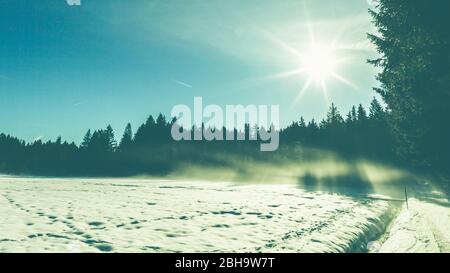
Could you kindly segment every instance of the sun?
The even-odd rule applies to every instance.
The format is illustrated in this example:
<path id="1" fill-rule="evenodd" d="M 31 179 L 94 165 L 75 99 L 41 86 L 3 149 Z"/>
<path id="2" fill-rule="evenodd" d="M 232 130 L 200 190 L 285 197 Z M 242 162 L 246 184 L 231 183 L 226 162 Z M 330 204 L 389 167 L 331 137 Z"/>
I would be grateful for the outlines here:
<path id="1" fill-rule="evenodd" d="M 333 76 L 336 72 L 336 66 L 338 61 L 335 55 L 334 49 L 330 46 L 326 46 L 318 44 L 312 44 L 307 52 L 303 56 L 300 61 L 302 69 L 306 72 L 309 78 L 316 82 L 321 83 L 325 81 L 329 77 Z"/>
<path id="2" fill-rule="evenodd" d="M 339 43 L 340 32 L 328 43 L 323 43 L 324 40 L 318 40 L 316 35 L 313 30 L 310 22 L 308 22 L 309 43 L 303 47 L 301 43 L 289 43 L 282 40 L 266 30 L 258 29 L 262 35 L 274 44 L 279 46 L 281 50 L 291 55 L 294 60 L 298 60 L 292 69 L 269 75 L 258 80 L 263 82 L 268 81 L 278 80 L 290 77 L 295 77 L 303 81 L 303 85 L 298 92 L 296 98 L 292 100 L 292 109 L 301 100 L 304 95 L 310 88 L 313 83 L 319 86 L 327 105 L 330 103 L 329 98 L 329 86 L 332 81 L 337 81 L 359 92 L 360 88 L 340 74 L 339 71 L 342 67 L 350 58 L 344 55 L 343 49 L 347 49 L 347 46 Z M 316 87 L 314 90 L 318 90 Z"/>

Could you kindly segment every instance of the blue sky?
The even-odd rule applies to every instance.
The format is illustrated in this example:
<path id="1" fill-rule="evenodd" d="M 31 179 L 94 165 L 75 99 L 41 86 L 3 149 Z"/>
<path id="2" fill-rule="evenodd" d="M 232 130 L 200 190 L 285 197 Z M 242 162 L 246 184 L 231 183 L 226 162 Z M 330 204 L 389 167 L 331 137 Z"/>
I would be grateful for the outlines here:
<path id="1" fill-rule="evenodd" d="M 257 104 L 280 105 L 281 124 L 285 125 L 300 117 L 321 119 L 325 115 L 329 102 L 334 101 L 344 115 L 353 104 L 368 104 L 375 94 L 371 89 L 378 84 L 375 80 L 376 69 L 366 64 L 366 59 L 377 56 L 374 48 L 366 39 L 366 32 L 375 32 L 367 12 L 371 1 L 361 0 L 334 1 L 330 0 L 278 1 L 257 0 L 237 1 L 156 1 L 82 0 L 81 6 L 69 6 L 65 0 L 0 0 L 0 132 L 8 133 L 30 141 L 37 138 L 54 139 L 60 135 L 67 140 L 79 142 L 87 129 L 99 129 L 111 124 L 119 137 L 127 122 L 131 122 L 134 130 L 151 114 L 163 113 L 168 115 L 175 104 L 193 105 L 193 96 L 202 96 L 205 104 Z M 319 84 L 313 82 L 297 103 L 292 104 L 308 78 L 307 74 L 288 77 L 274 77 L 279 73 L 299 69 L 299 62 L 293 51 L 305 53 L 311 43 L 311 32 L 317 43 L 327 45 L 336 41 L 335 54 L 345 60 L 334 71 L 351 82 L 351 86 L 334 78 L 326 78 L 328 103 Z"/>

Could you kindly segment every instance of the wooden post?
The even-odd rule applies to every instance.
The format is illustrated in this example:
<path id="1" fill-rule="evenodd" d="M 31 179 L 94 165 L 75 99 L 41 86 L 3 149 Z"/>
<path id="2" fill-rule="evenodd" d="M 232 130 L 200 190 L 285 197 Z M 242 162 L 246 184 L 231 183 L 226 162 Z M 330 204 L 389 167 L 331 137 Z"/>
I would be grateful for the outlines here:
<path id="1" fill-rule="evenodd" d="M 407 209 L 409 209 L 408 199 L 407 190 L 405 186 L 405 198 Z"/>

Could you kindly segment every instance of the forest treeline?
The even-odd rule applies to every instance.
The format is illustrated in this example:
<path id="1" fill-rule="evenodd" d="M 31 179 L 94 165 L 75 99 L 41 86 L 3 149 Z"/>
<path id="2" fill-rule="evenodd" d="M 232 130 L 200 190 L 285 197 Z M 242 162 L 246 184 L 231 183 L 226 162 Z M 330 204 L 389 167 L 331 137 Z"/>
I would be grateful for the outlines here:
<path id="1" fill-rule="evenodd" d="M 186 162 L 219 166 L 225 163 L 220 160 L 218 154 L 234 155 L 238 158 L 249 157 L 255 160 L 265 160 L 268 155 L 259 150 L 260 141 L 249 140 L 252 133 L 257 131 L 256 125 L 245 124 L 243 130 L 223 128 L 215 129 L 221 131 L 225 136 L 227 132 L 235 135 L 242 134 L 246 140 L 242 141 L 209 141 L 205 140 L 195 141 L 173 141 L 171 134 L 171 128 L 175 121 L 159 114 L 156 119 L 151 115 L 133 134 L 131 124 L 127 124 L 122 136 L 118 140 L 112 127 L 93 131 L 87 131 L 80 145 L 63 141 L 60 137 L 53 141 L 44 142 L 40 140 L 29 143 L 8 135 L 0 134 L 0 172 L 18 174 L 108 176 L 118 176 L 144 174 L 164 175 Z M 343 155 L 351 157 L 356 156 L 388 160 L 393 157 L 392 150 L 393 141 L 387 130 L 386 113 L 378 100 L 373 99 L 368 112 L 362 105 L 353 108 L 346 116 L 342 116 L 336 106 L 332 103 L 325 118 L 319 122 L 312 120 L 308 122 L 301 118 L 279 132 L 281 149 L 274 153 L 283 153 L 288 148 L 297 145 L 333 150 Z M 193 137 L 195 130 L 205 129 L 194 127 L 187 129 Z"/>

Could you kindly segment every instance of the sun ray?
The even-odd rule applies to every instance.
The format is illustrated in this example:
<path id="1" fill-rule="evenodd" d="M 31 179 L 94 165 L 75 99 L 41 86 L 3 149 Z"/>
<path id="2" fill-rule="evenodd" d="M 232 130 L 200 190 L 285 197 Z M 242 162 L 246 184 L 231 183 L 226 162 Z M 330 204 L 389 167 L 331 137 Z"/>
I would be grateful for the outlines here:
<path id="1" fill-rule="evenodd" d="M 328 81 L 333 80 L 344 84 L 357 91 L 361 90 L 358 86 L 338 73 L 338 69 L 341 64 L 348 61 L 348 57 L 338 55 L 343 46 L 338 42 L 347 26 L 339 26 L 332 40 L 325 44 L 316 39 L 313 22 L 309 18 L 308 11 L 305 3 L 305 7 L 303 10 L 305 14 L 305 31 L 309 38 L 309 48 L 297 48 L 293 46 L 294 44 L 283 40 L 265 29 L 256 28 L 261 35 L 274 44 L 277 45 L 284 51 L 291 54 L 294 59 L 298 61 L 298 68 L 291 70 L 281 72 L 263 77 L 255 81 L 259 83 L 297 76 L 299 80 L 306 79 L 300 91 L 293 101 L 293 106 L 298 103 L 309 89 L 311 89 L 311 84 L 315 82 L 322 93 L 327 104 L 330 104 L 330 98 Z M 307 77 L 299 77 L 304 73 Z"/>
<path id="2" fill-rule="evenodd" d="M 320 83 L 321 87 L 324 97 L 326 104 L 327 105 L 331 104 L 330 103 L 330 102 L 327 86 L 324 80 L 321 80 Z"/>
<path id="3" fill-rule="evenodd" d="M 296 97 L 293 102 L 291 106 L 292 109 L 301 99 L 311 84 L 313 80 L 313 78 L 309 77 L 306 82 L 303 86 L 301 90 Z"/>
<path id="4" fill-rule="evenodd" d="M 357 91 L 360 91 L 360 88 L 350 81 L 344 77 L 334 72 L 330 74 L 332 77 L 345 84 L 353 89 Z"/>
<path id="5" fill-rule="evenodd" d="M 301 69 L 296 69 L 283 72 L 267 76 L 268 77 L 266 77 L 262 79 L 271 80 L 275 80 L 290 77 L 304 73 L 307 70 L 303 68 L 299 68 Z"/>
<path id="6" fill-rule="evenodd" d="M 315 35 L 314 33 L 312 24 L 310 18 L 308 10 L 308 7 L 306 6 L 306 2 L 303 2 L 303 14 L 306 19 L 306 24 L 308 32 L 309 38 L 309 40 L 311 44 L 315 44 L 316 40 L 315 39 Z"/>
<path id="7" fill-rule="evenodd" d="M 272 74 L 251 79 L 249 79 L 245 81 L 240 83 L 241 87 L 239 88 L 243 89 L 247 89 L 253 87 L 259 86 L 266 83 L 283 79 L 300 75 L 301 74 L 306 72 L 306 69 L 302 68 L 298 69 L 295 69 L 278 73 Z"/>
<path id="8" fill-rule="evenodd" d="M 350 21 L 344 21 L 342 25 L 339 26 L 334 37 L 334 38 L 331 43 L 331 46 L 335 48 L 339 45 L 339 41 L 344 33 L 350 28 L 352 27 L 349 25 Z"/>
<path id="9" fill-rule="evenodd" d="M 302 54 L 297 50 L 269 32 L 265 30 L 259 29 L 260 32 L 267 38 L 272 42 L 276 44 L 282 48 L 283 49 L 300 58 L 303 58 L 303 54 Z"/>

